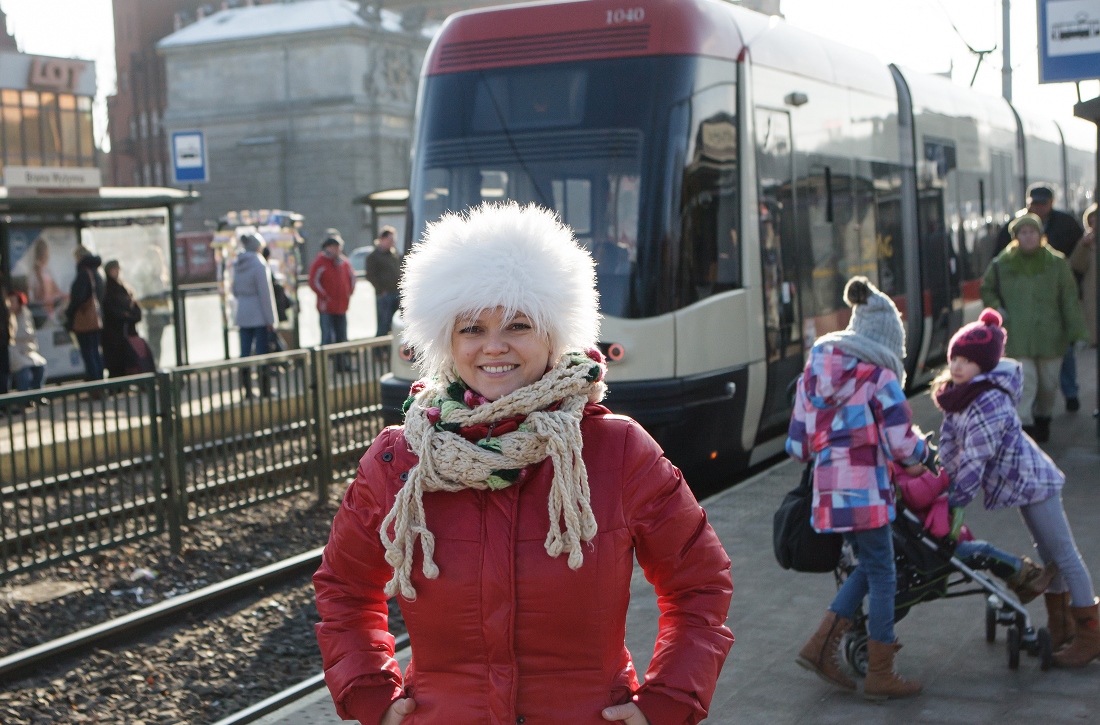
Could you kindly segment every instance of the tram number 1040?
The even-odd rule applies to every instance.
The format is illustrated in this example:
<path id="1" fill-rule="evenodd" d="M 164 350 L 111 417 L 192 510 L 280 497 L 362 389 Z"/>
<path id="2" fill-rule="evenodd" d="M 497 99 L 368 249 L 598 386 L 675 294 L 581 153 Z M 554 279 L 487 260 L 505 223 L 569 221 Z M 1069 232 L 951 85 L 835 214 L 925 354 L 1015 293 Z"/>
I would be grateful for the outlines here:
<path id="1" fill-rule="evenodd" d="M 607 24 L 617 24 L 639 22 L 643 21 L 645 16 L 644 8 L 639 7 L 633 8 L 622 8 L 606 11 L 606 20 Z"/>

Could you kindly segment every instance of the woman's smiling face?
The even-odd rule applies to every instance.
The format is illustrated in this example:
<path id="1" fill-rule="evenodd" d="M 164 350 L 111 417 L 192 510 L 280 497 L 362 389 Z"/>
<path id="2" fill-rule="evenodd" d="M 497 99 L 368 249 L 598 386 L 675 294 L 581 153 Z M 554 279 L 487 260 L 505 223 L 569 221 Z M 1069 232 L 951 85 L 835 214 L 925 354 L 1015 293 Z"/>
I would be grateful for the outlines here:
<path id="1" fill-rule="evenodd" d="M 476 315 L 457 319 L 451 335 L 452 353 L 458 373 L 466 384 L 489 400 L 494 401 L 540 379 L 545 373 L 550 363 L 551 346 L 547 335 L 537 330 L 529 318 L 522 311 L 509 318 L 503 308 L 497 307 Z"/>

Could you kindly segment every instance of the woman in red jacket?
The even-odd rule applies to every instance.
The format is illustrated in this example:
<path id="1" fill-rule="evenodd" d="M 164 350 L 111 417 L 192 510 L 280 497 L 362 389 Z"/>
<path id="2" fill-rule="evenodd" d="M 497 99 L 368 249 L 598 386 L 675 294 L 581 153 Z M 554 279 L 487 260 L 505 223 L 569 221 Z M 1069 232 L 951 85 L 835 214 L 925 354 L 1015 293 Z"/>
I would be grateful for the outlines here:
<path id="1" fill-rule="evenodd" d="M 426 377 L 413 385 L 404 426 L 387 428 L 370 447 L 335 519 L 322 566 L 314 577 L 321 623 L 316 626 L 328 684 L 341 717 L 375 725 L 510 725 L 514 723 L 588 725 L 617 721 L 632 725 L 691 725 L 705 718 L 718 676 L 734 637 L 724 625 L 732 592 L 729 559 L 680 473 L 639 425 L 602 407 L 604 365 L 594 346 L 599 331 L 593 260 L 550 211 L 511 204 L 481 206 L 465 215 L 450 214 L 429 227 L 422 242 L 406 259 L 402 283 L 404 335 Z M 634 556 L 657 591 L 661 614 L 655 652 L 641 686 L 624 642 Z M 403 675 L 394 658 L 394 640 L 387 630 L 387 598 L 396 595 L 409 632 L 413 657 Z"/>

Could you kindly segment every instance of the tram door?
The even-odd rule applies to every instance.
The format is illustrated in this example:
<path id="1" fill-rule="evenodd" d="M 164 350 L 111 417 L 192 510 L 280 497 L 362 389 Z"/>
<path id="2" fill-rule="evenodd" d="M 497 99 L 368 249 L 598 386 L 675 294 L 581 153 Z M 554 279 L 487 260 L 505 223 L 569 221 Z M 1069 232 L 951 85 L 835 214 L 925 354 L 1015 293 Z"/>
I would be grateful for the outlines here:
<path id="1" fill-rule="evenodd" d="M 950 336 L 960 321 L 961 311 L 956 310 L 960 296 L 959 269 L 950 222 L 948 206 L 958 209 L 957 189 L 956 152 L 954 143 L 926 138 L 924 142 L 924 156 L 927 163 L 927 178 L 919 194 L 918 205 L 919 238 L 921 257 L 922 304 L 924 318 L 930 319 L 931 330 L 924 368 L 929 369 L 945 357 Z"/>
<path id="2" fill-rule="evenodd" d="M 757 108 L 755 114 L 756 147 L 760 207 L 759 211 L 767 364 L 767 387 L 758 440 L 765 440 L 786 431 L 790 416 L 790 386 L 800 373 L 804 364 L 800 312 L 797 283 L 798 275 L 795 238 L 797 226 L 790 115 L 785 111 Z"/>

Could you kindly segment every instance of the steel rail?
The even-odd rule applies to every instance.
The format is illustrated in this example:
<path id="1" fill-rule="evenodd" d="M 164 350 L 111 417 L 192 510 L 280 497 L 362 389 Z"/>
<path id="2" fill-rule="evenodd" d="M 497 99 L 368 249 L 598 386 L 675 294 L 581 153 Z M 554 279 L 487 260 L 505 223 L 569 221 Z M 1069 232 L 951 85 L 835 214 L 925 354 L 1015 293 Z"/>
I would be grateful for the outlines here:
<path id="1" fill-rule="evenodd" d="M 245 725 L 285 707 L 313 692 L 325 686 L 323 672 L 267 698 L 247 708 L 214 723 L 214 725 Z M 405 633 L 395 638 L 395 657 L 399 657 L 409 644 L 409 634 Z"/>
<path id="2" fill-rule="evenodd" d="M 144 631 L 176 618 L 182 613 L 234 598 L 269 584 L 284 582 L 320 566 L 323 546 L 200 589 L 162 601 L 156 604 L 7 656 L 0 659 L 0 680 L 9 679 L 13 675 L 53 661 L 91 649 L 94 645 Z"/>

